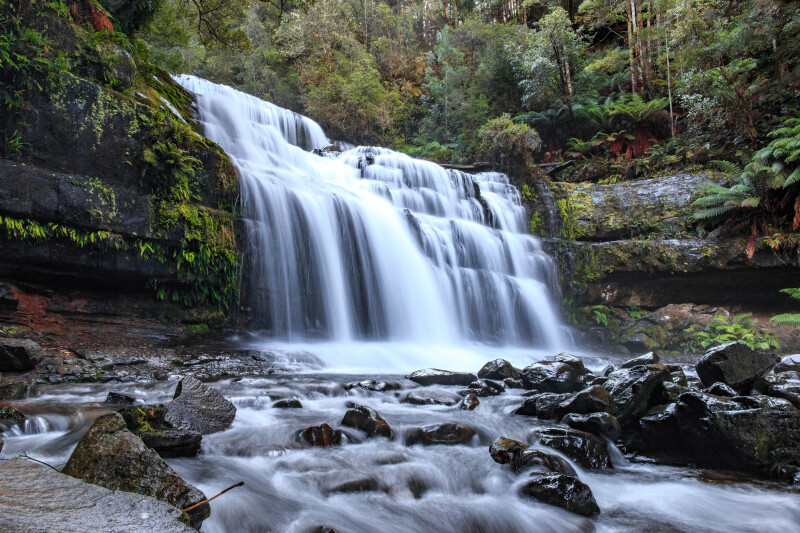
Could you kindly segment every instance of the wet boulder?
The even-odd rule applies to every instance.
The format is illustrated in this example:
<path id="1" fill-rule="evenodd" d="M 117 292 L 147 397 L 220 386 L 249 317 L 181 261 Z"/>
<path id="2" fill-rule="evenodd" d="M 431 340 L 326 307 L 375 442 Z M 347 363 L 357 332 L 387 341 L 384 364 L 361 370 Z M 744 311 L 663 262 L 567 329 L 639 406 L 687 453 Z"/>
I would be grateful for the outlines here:
<path id="1" fill-rule="evenodd" d="M 689 383 L 686 375 L 683 369 L 680 365 L 666 365 L 670 372 L 672 382 L 683 387 L 688 387 Z"/>
<path id="2" fill-rule="evenodd" d="M 765 377 L 764 392 L 769 396 L 785 399 L 792 403 L 796 408 L 800 409 L 800 371 L 787 371 Z"/>
<path id="3" fill-rule="evenodd" d="M 346 481 L 341 481 L 323 489 L 327 493 L 356 493 L 377 491 L 379 488 L 379 484 L 375 479 L 369 478 L 359 478 Z"/>
<path id="4" fill-rule="evenodd" d="M 508 378 L 514 379 L 518 379 L 520 375 L 520 371 L 509 362 L 503 359 L 498 358 L 485 364 L 478 372 L 477 376 L 481 379 L 498 380 L 502 381 Z"/>
<path id="5" fill-rule="evenodd" d="M 736 391 L 729 386 L 721 382 L 717 382 L 712 385 L 706 389 L 706 392 L 713 395 L 725 397 L 734 397 L 739 395 Z M 674 400 L 677 401 L 677 398 Z"/>
<path id="6" fill-rule="evenodd" d="M 324 423 L 318 426 L 312 426 L 302 430 L 299 434 L 299 439 L 309 445 L 315 447 L 339 446 L 342 442 L 342 431 L 333 429 L 330 425 Z"/>
<path id="7" fill-rule="evenodd" d="M 541 393 L 525 400 L 521 406 L 514 411 L 514 414 L 537 417 L 541 419 L 555 419 L 557 410 L 561 402 L 568 400 L 572 395 L 568 393 L 563 394 L 547 393 Z"/>
<path id="8" fill-rule="evenodd" d="M 479 397 L 495 396 L 501 394 L 505 391 L 505 386 L 499 382 L 487 379 L 479 379 L 469 384 L 467 394 L 474 394 Z"/>
<path id="9" fill-rule="evenodd" d="M 166 420 L 174 427 L 192 430 L 205 435 L 225 430 L 231 425 L 235 417 L 236 409 L 234 405 L 223 397 L 221 393 L 190 376 L 186 376 L 178 384 L 173 401 L 167 405 Z"/>
<path id="10" fill-rule="evenodd" d="M 162 405 L 133 405 L 123 408 L 118 411 L 125 422 L 127 429 L 137 436 L 149 447 L 155 450 L 163 458 L 187 457 L 193 457 L 200 453 L 202 436 L 199 432 L 181 428 L 174 428 L 165 420 L 166 408 Z"/>
<path id="11" fill-rule="evenodd" d="M 582 374 L 586 374 L 587 372 L 582 360 L 578 357 L 571 354 L 565 353 L 560 353 L 555 357 L 555 361 L 559 363 L 563 363 L 567 364 L 571 366 L 578 372 Z"/>
<path id="12" fill-rule="evenodd" d="M 4 338 L 0 338 L 0 372 L 21 372 L 31 370 L 40 362 L 43 357 L 43 352 L 41 347 L 35 342 L 29 339 Z"/>
<path id="13" fill-rule="evenodd" d="M 515 388 L 519 389 L 524 388 L 524 386 L 521 379 L 515 378 L 507 378 L 503 380 L 504 385 L 508 388 Z"/>
<path id="14" fill-rule="evenodd" d="M 399 390 L 403 388 L 402 384 L 393 382 L 377 381 L 372 379 L 353 382 L 344 385 L 345 390 L 350 390 L 357 387 L 368 391 L 381 392 Z"/>
<path id="15" fill-rule="evenodd" d="M 16 408 L 11 406 L 7 406 L 0 409 L 0 428 L 10 429 L 16 426 L 24 426 L 27 417 L 20 411 Z"/>
<path id="16" fill-rule="evenodd" d="M 679 396 L 685 392 L 689 391 L 688 387 L 682 386 L 670 381 L 664 381 L 661 385 L 662 389 L 661 390 L 660 399 L 661 403 L 671 403 L 676 401 Z M 660 396 L 657 392 L 655 396 Z"/>
<path id="17" fill-rule="evenodd" d="M 660 360 L 659 356 L 654 352 L 650 352 L 643 355 L 629 360 L 623 363 L 620 367 L 624 369 L 642 365 L 658 364 Z"/>
<path id="18" fill-rule="evenodd" d="M 576 430 L 590 433 L 599 436 L 603 436 L 615 441 L 618 439 L 621 433 L 621 427 L 616 417 L 605 412 L 596 412 L 598 413 L 580 414 L 566 414 L 560 422 Z"/>
<path id="19" fill-rule="evenodd" d="M 600 509 L 588 485 L 572 476 L 561 474 L 544 474 L 534 473 L 526 483 L 520 487 L 519 492 L 521 496 L 531 498 L 543 503 L 559 507 L 576 514 L 589 517 L 599 514 Z"/>
<path id="20" fill-rule="evenodd" d="M 611 463 L 606 442 L 600 438 L 589 433 L 569 428 L 552 427 L 541 430 L 537 433 L 540 444 L 557 450 L 584 467 L 594 469 L 611 467 Z"/>
<path id="21" fill-rule="evenodd" d="M 778 362 L 775 366 L 773 370 L 776 374 L 779 373 L 791 371 L 800 372 L 800 354 L 793 354 L 785 357 Z"/>
<path id="22" fill-rule="evenodd" d="M 474 429 L 468 426 L 455 423 L 445 423 L 428 425 L 413 431 L 406 436 L 406 444 L 410 446 L 415 444 L 430 445 L 452 445 L 467 444 L 471 442 L 476 433 Z"/>
<path id="23" fill-rule="evenodd" d="M 472 394 L 467 394 L 458 405 L 459 409 L 471 411 L 475 409 L 480 403 L 480 401 L 476 395 Z"/>
<path id="24" fill-rule="evenodd" d="M 449 391 L 439 390 L 419 389 L 410 391 L 402 397 L 401 402 L 416 405 L 441 405 L 450 406 L 458 404 L 462 398 L 458 395 Z"/>
<path id="25" fill-rule="evenodd" d="M 763 375 L 775 365 L 780 359 L 770 352 L 754 350 L 739 342 L 732 342 L 709 349 L 696 363 L 697 374 L 704 386 L 708 387 L 717 382 L 721 382 L 732 387 L 740 393 L 747 393 L 756 379 Z"/>
<path id="26" fill-rule="evenodd" d="M 800 412 L 784 399 L 761 396 L 727 398 L 700 392 L 687 392 L 675 403 L 642 419 L 640 425 L 645 451 L 665 461 L 680 464 L 694 464 L 701 467 L 731 469 L 790 480 L 800 469 Z"/>
<path id="27" fill-rule="evenodd" d="M 54 532 L 152 533 L 184 533 L 194 531 L 181 522 L 181 511 L 174 506 L 154 498 L 127 491 L 116 491 L 79 480 L 42 465 L 19 457 L 0 463 L 0 508 L 2 512 L 2 530 L 8 532 L 45 533 Z"/>
<path id="28" fill-rule="evenodd" d="M 616 416 L 622 426 L 635 424 L 638 419 L 646 413 L 649 408 L 658 403 L 658 394 L 663 393 L 662 383 L 671 379 L 669 369 L 663 365 L 643 365 L 633 367 L 629 369 L 620 369 L 609 374 L 608 379 L 602 386 L 611 394 L 616 410 Z"/>
<path id="29" fill-rule="evenodd" d="M 414 372 L 406 377 L 409 379 L 423 386 L 436 385 L 454 385 L 467 386 L 478 378 L 475 374 L 462 372 L 454 372 L 437 369 L 423 369 Z"/>
<path id="30" fill-rule="evenodd" d="M 79 442 L 64 468 L 63 473 L 90 483 L 114 490 L 121 490 L 151 496 L 182 509 L 187 508 L 206 499 L 203 493 L 183 480 L 156 452 L 149 448 L 136 436 L 128 430 L 122 417 L 117 413 L 109 413 L 98 418 Z M 199 528 L 202 521 L 210 515 L 209 504 L 204 504 L 188 513 L 193 527 Z"/>
<path id="31" fill-rule="evenodd" d="M 490 454 L 495 462 L 502 464 L 509 464 L 515 473 L 519 473 L 523 471 L 536 471 L 544 473 L 559 473 L 577 477 L 577 474 L 569 462 L 557 455 L 544 450 L 531 448 L 525 444 L 508 438 L 500 437 L 490 445 Z"/>
<path id="32" fill-rule="evenodd" d="M 576 365 L 565 362 L 551 361 L 543 361 L 524 368 L 521 373 L 521 378 L 525 389 L 551 393 L 565 393 L 580 390 L 584 384 L 584 373 Z"/>
<path id="33" fill-rule="evenodd" d="M 369 407 L 359 405 L 347 411 L 340 425 L 358 429 L 365 432 L 369 438 L 378 437 L 392 438 L 392 431 L 388 423 L 379 415 L 377 411 Z"/>
<path id="34" fill-rule="evenodd" d="M 303 408 L 302 404 L 299 400 L 295 399 L 282 399 L 284 400 L 279 400 L 273 403 L 272 406 L 273 408 L 284 409 Z"/>
<path id="35" fill-rule="evenodd" d="M 555 417 L 559 418 L 569 413 L 584 414 L 599 412 L 615 412 L 616 408 L 609 392 L 602 386 L 598 385 L 594 385 L 579 392 L 567 399 L 559 403 L 555 410 Z"/>
<path id="36" fill-rule="evenodd" d="M 108 393 L 105 403 L 115 405 L 131 405 L 135 403 L 135 398 L 129 395 L 122 393 L 112 391 Z"/>

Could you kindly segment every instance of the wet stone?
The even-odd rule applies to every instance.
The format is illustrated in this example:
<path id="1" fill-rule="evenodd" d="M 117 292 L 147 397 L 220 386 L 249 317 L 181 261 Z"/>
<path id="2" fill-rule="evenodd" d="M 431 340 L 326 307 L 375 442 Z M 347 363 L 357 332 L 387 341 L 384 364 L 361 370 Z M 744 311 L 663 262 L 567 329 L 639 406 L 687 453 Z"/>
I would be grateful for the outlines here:
<path id="1" fill-rule="evenodd" d="M 478 372 L 478 378 L 492 380 L 517 379 L 520 375 L 520 371 L 509 362 L 503 359 L 496 359 L 485 364 Z"/>
<path id="2" fill-rule="evenodd" d="M 600 509 L 588 485 L 569 475 L 557 474 L 548 475 L 535 473 L 528 482 L 518 489 L 521 496 L 531 498 L 546 504 L 553 505 L 579 515 L 590 517 L 599 513 Z"/>
<path id="3" fill-rule="evenodd" d="M 468 426 L 454 423 L 428 425 L 413 431 L 406 437 L 406 444 L 410 446 L 415 444 L 430 445 L 453 445 L 466 444 L 470 443 L 476 434 L 475 430 Z"/>
<path id="4" fill-rule="evenodd" d="M 616 408 L 609 392 L 603 387 L 599 385 L 594 385 L 583 390 L 577 393 L 566 400 L 560 402 L 555 410 L 555 417 L 559 418 L 568 413 L 584 414 L 598 412 L 615 412 Z"/>
<path id="5" fill-rule="evenodd" d="M 450 406 L 458 404 L 462 400 L 461 396 L 451 392 L 442 390 L 418 389 L 408 392 L 401 400 L 401 402 L 416 405 L 441 405 Z"/>
<path id="6" fill-rule="evenodd" d="M 717 382 L 707 388 L 706 392 L 717 396 L 728 397 L 733 397 L 738 396 L 737 392 L 729 386 L 721 382 Z"/>
<path id="7" fill-rule="evenodd" d="M 41 346 L 30 339 L 0 338 L 0 372 L 19 372 L 31 370 L 43 359 L 43 352 Z"/>
<path id="8" fill-rule="evenodd" d="M 661 361 L 657 354 L 653 352 L 648 353 L 643 355 L 629 360 L 622 364 L 620 368 L 631 368 L 635 366 L 657 364 Z"/>
<path id="9" fill-rule="evenodd" d="M 279 400 L 273 403 L 272 406 L 273 408 L 286 409 L 290 409 L 303 408 L 302 404 L 299 400 L 295 399 L 282 399 L 284 400 Z"/>
<path id="10" fill-rule="evenodd" d="M 708 387 L 717 382 L 721 382 L 732 387 L 740 393 L 747 393 L 755 380 L 767 372 L 779 361 L 778 357 L 769 352 L 754 350 L 739 342 L 733 342 L 709 349 L 698 361 L 696 365 L 697 374 L 704 386 Z"/>
<path id="11" fill-rule="evenodd" d="M 580 390 L 584 384 L 583 377 L 585 372 L 581 372 L 575 364 L 553 361 L 546 361 L 533 364 L 523 369 L 521 375 L 524 388 L 540 392 L 555 393 L 565 393 Z"/>
<path id="12" fill-rule="evenodd" d="M 660 386 L 664 381 L 670 381 L 670 374 L 668 368 L 663 365 L 646 365 L 642 366 L 636 366 L 629 369 L 622 369 L 612 372 L 603 386 L 612 396 L 616 410 L 615 414 L 621 425 L 633 424 L 646 413 L 649 408 L 657 403 L 656 399 L 657 393 L 664 393 Z"/>
<path id="13" fill-rule="evenodd" d="M 311 446 L 316 447 L 339 446 L 342 442 L 342 432 L 339 430 L 334 430 L 329 424 L 323 424 L 319 426 L 311 426 L 300 432 L 299 437 L 302 441 Z"/>
<path id="14" fill-rule="evenodd" d="M 363 406 L 357 406 L 347 411 L 340 425 L 358 429 L 365 432 L 369 438 L 379 437 L 392 438 L 392 431 L 388 423 L 379 415 L 377 411 L 369 407 Z"/>
<path id="15" fill-rule="evenodd" d="M 378 381 L 370 379 L 357 382 L 352 382 L 344 385 L 344 390 L 351 390 L 357 387 L 365 390 L 377 392 L 384 392 L 389 391 L 400 390 L 404 387 L 399 383 L 393 383 L 381 381 Z"/>
<path id="16" fill-rule="evenodd" d="M 116 405 L 131 405 L 135 403 L 135 398 L 129 395 L 122 393 L 112 391 L 108 393 L 105 403 Z"/>
<path id="17" fill-rule="evenodd" d="M 23 413 L 16 408 L 11 406 L 7 406 L 0 409 L 0 427 L 7 429 L 17 426 L 23 426 L 27 418 Z"/>
<path id="18" fill-rule="evenodd" d="M 460 372 L 454 372 L 438 369 L 423 369 L 414 372 L 406 377 L 422 386 L 437 385 L 454 385 L 467 386 L 478 378 L 475 374 Z"/>
<path id="19" fill-rule="evenodd" d="M 791 371 L 800 372 L 800 354 L 793 354 L 785 357 L 778 362 L 775 366 L 773 370 L 775 374 Z"/>
<path id="20" fill-rule="evenodd" d="M 222 394 L 192 377 L 187 376 L 180 381 L 176 389 L 174 400 L 167 405 L 166 421 L 173 426 L 196 431 L 202 434 L 209 434 L 225 430 L 231 425 L 235 417 L 236 409 L 234 405 L 224 398 Z"/>
<path id="21" fill-rule="evenodd" d="M 541 393 L 525 400 L 523 404 L 513 412 L 516 414 L 528 416 L 534 416 L 543 419 L 555 419 L 557 410 L 561 402 L 568 400 L 572 395 L 568 393 L 564 394 L 546 393 Z"/>
<path id="22" fill-rule="evenodd" d="M 581 414 L 566 414 L 560 422 L 580 431 L 588 432 L 595 435 L 607 437 L 613 441 L 617 440 L 621 434 L 621 430 L 619 422 L 614 416 L 604 412 Z"/>
<path id="23" fill-rule="evenodd" d="M 601 438 L 586 432 L 573 429 L 551 427 L 538 431 L 539 444 L 557 450 L 584 467 L 594 469 L 611 467 L 611 462 L 608 453 L 608 446 Z"/>
<path id="24" fill-rule="evenodd" d="M 481 397 L 495 396 L 501 394 L 505 391 L 505 386 L 499 382 L 487 379 L 481 379 L 470 383 L 467 393 L 471 393 Z"/>
<path id="25" fill-rule="evenodd" d="M 480 401 L 476 395 L 472 394 L 467 394 L 458 405 L 459 409 L 471 411 L 475 409 L 480 403 Z"/>

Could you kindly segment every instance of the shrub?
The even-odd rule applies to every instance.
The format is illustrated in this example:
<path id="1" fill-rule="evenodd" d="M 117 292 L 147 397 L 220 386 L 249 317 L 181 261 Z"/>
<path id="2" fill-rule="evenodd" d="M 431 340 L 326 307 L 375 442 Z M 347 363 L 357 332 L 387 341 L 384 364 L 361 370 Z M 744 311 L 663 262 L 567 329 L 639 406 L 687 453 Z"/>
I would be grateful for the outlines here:
<path id="1" fill-rule="evenodd" d="M 541 148 L 542 144 L 538 132 L 526 124 L 515 123 L 507 113 L 500 117 L 486 122 L 478 132 L 478 152 L 481 157 L 485 157 L 501 171 L 520 177 L 531 172 L 534 167 L 534 154 Z"/>

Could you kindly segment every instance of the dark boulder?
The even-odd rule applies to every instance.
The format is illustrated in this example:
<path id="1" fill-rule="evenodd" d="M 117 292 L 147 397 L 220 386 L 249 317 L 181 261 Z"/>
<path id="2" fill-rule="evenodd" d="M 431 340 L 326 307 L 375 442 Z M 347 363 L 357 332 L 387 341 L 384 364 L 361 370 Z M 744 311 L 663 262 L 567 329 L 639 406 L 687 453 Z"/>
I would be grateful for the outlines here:
<path id="1" fill-rule="evenodd" d="M 776 364 L 773 370 L 775 373 L 779 373 L 791 371 L 800 372 L 800 354 L 794 354 L 783 358 Z"/>
<path id="2" fill-rule="evenodd" d="M 467 393 L 475 394 L 477 396 L 482 397 L 495 396 L 505 392 L 505 386 L 499 382 L 487 379 L 481 379 L 473 382 L 469 385 Z"/>
<path id="3" fill-rule="evenodd" d="M 604 436 L 614 441 L 618 439 L 621 433 L 621 427 L 616 417 L 605 412 L 599 412 L 587 414 L 566 414 L 560 422 L 574 429 L 600 436 Z"/>
<path id="4" fill-rule="evenodd" d="M 557 410 L 561 402 L 568 400 L 572 395 L 568 393 L 563 394 L 547 393 L 541 393 L 525 400 L 521 406 L 514 411 L 515 414 L 530 416 L 535 416 L 541 419 L 555 419 Z"/>
<path id="5" fill-rule="evenodd" d="M 11 406 L 7 406 L 0 409 L 0 428 L 10 429 L 16 426 L 23 426 L 27 418 L 23 413 L 16 408 Z"/>
<path id="6" fill-rule="evenodd" d="M 42 348 L 35 342 L 29 339 L 0 338 L 0 372 L 19 372 L 31 370 L 40 362 L 43 356 Z"/>
<path id="7" fill-rule="evenodd" d="M 329 424 L 323 424 L 319 426 L 311 426 L 300 432 L 299 437 L 304 442 L 314 447 L 318 447 L 337 446 L 341 444 L 342 440 L 342 434 L 341 430 L 334 430 Z"/>
<path id="8" fill-rule="evenodd" d="M 402 397 L 401 402 L 416 405 L 443 405 L 450 406 L 458 404 L 461 400 L 461 396 L 451 392 L 442 390 L 428 390 L 422 389 L 409 391 L 406 395 Z"/>
<path id="9" fill-rule="evenodd" d="M 172 426 L 196 431 L 202 434 L 209 434 L 225 430 L 231 425 L 235 417 L 236 409 L 234 405 L 223 397 L 221 393 L 190 376 L 186 376 L 178 384 L 173 401 L 167 405 L 166 419 Z"/>
<path id="10" fill-rule="evenodd" d="M 575 470 L 566 460 L 555 454 L 539 449 L 533 449 L 521 442 L 506 438 L 500 437 L 493 442 L 489 451 L 494 461 L 500 464 L 509 464 L 515 473 L 519 473 L 523 471 L 536 471 L 544 473 L 559 473 L 577 477 Z"/>
<path id="11" fill-rule="evenodd" d="M 325 489 L 325 493 L 353 493 L 377 491 L 379 489 L 379 485 L 377 481 L 371 478 L 359 478 L 337 483 Z"/>
<path id="12" fill-rule="evenodd" d="M 786 400 L 762 396 L 728 398 L 697 392 L 689 392 L 682 395 L 677 402 L 656 413 L 651 414 L 640 421 L 643 443 L 646 451 L 665 461 L 680 464 L 693 464 L 706 468 L 724 468 L 791 480 L 800 470 L 800 412 Z"/>
<path id="13" fill-rule="evenodd" d="M 590 488 L 584 483 L 572 476 L 561 474 L 553 474 L 549 475 L 534 473 L 530 480 L 520 487 L 519 492 L 521 496 L 531 498 L 546 504 L 557 506 L 576 514 L 589 517 L 599 514 L 600 510 Z"/>
<path id="14" fill-rule="evenodd" d="M 734 397 L 739 395 L 736 391 L 729 386 L 721 382 L 717 382 L 712 385 L 706 389 L 706 392 L 713 395 L 725 397 Z M 674 401 L 678 401 L 676 397 Z"/>
<path id="15" fill-rule="evenodd" d="M 770 352 L 753 350 L 739 342 L 732 342 L 709 349 L 698 361 L 696 365 L 697 374 L 704 386 L 708 387 L 717 382 L 725 383 L 741 393 L 747 393 L 755 380 L 772 368 L 780 359 Z"/>
<path id="16" fill-rule="evenodd" d="M 358 429 L 364 431 L 368 437 L 383 437 L 391 439 L 392 435 L 392 431 L 388 423 L 379 415 L 377 411 L 369 407 L 363 406 L 357 406 L 347 411 L 340 425 Z"/>
<path id="17" fill-rule="evenodd" d="M 476 395 L 472 394 L 467 394 L 457 406 L 462 410 L 467 410 L 471 411 L 475 409 L 480 403 L 480 401 Z"/>
<path id="18" fill-rule="evenodd" d="M 581 389 L 584 384 L 583 376 L 585 372 L 581 372 L 576 365 L 564 362 L 550 361 L 545 361 L 530 365 L 522 370 L 521 375 L 524 388 L 540 392 L 557 393 L 573 392 Z"/>
<path id="19" fill-rule="evenodd" d="M 0 508 L 2 512 L 2 530 L 8 532 L 42 533 L 59 532 L 147 533 L 184 533 L 194 531 L 180 522 L 182 514 L 176 507 L 148 496 L 126 491 L 113 491 L 98 485 L 87 483 L 47 467 L 22 458 L 15 458 L 0 463 Z"/>
<path id="20" fill-rule="evenodd" d="M 579 392 L 567 399 L 559 403 L 555 411 L 555 417 L 559 418 L 569 413 L 584 414 L 599 412 L 605 412 L 614 413 L 616 409 L 613 399 L 608 391 L 602 386 L 598 385 L 594 385 Z"/>
<path id="21" fill-rule="evenodd" d="M 477 376 L 481 379 L 499 380 L 503 380 L 507 378 L 516 379 L 520 377 L 520 371 L 507 361 L 499 358 L 485 364 L 478 372 Z"/>
<path id="22" fill-rule="evenodd" d="M 524 386 L 521 379 L 515 378 L 507 378 L 503 380 L 504 385 L 508 388 L 524 388 Z"/>
<path id="23" fill-rule="evenodd" d="M 115 405 L 131 405 L 135 403 L 135 398 L 129 395 L 122 393 L 112 391 L 108 393 L 105 403 Z"/>
<path id="24" fill-rule="evenodd" d="M 538 431 L 539 444 L 559 451 L 586 468 L 607 468 L 612 466 L 608 453 L 608 447 L 605 441 L 598 437 L 587 432 L 571 429 L 556 427 L 551 427 Z"/>
<path id="25" fill-rule="evenodd" d="M 422 369 L 412 373 L 407 378 L 423 386 L 436 385 L 454 385 L 467 386 L 478 378 L 475 374 L 462 372 L 454 372 L 437 369 Z"/>
<path id="26" fill-rule="evenodd" d="M 153 449 L 161 456 L 166 458 L 183 457 L 195 457 L 199 452 L 201 447 L 202 435 L 198 432 L 181 428 L 174 428 L 165 420 L 166 410 L 163 405 L 133 405 L 121 409 L 118 411 L 125 422 L 127 429 L 139 437 L 149 447 Z"/>
<path id="27" fill-rule="evenodd" d="M 380 392 L 399 390 L 404 387 L 399 383 L 380 381 L 370 379 L 368 380 L 364 380 L 357 382 L 352 382 L 344 385 L 345 390 L 350 390 L 356 387 L 371 391 Z"/>
<path id="28" fill-rule="evenodd" d="M 278 408 L 282 409 L 289 408 L 303 408 L 302 404 L 299 400 L 295 399 L 282 399 L 284 400 L 279 400 L 273 403 L 272 406 L 274 408 Z"/>
<path id="29" fill-rule="evenodd" d="M 560 353 L 555 357 L 555 361 L 559 363 L 563 363 L 567 364 L 571 366 L 578 372 L 582 374 L 586 374 L 587 372 L 582 360 L 578 357 L 571 354 L 565 353 Z"/>
<path id="30" fill-rule="evenodd" d="M 470 443 L 476 434 L 475 430 L 468 426 L 454 423 L 445 423 L 428 425 L 413 431 L 406 437 L 406 444 L 410 446 L 415 444 L 430 445 L 453 445 L 466 444 Z"/>
<path id="31" fill-rule="evenodd" d="M 658 364 L 660 360 L 659 356 L 654 352 L 650 352 L 643 355 L 629 360 L 622 364 L 621 368 L 625 369 L 627 368 L 631 368 L 635 366 L 654 364 Z"/>
<path id="32" fill-rule="evenodd" d="M 793 404 L 796 408 L 800 409 L 800 371 L 789 371 L 767 376 L 764 381 L 764 392 L 769 396 L 786 399 Z"/>
<path id="33" fill-rule="evenodd" d="M 157 453 L 146 446 L 141 440 L 128 430 L 122 417 L 117 413 L 109 413 L 98 418 L 79 442 L 63 470 L 63 473 L 93 484 L 111 489 L 138 493 L 154 497 L 182 509 L 189 507 L 206 499 L 203 493 L 183 480 Z M 193 527 L 199 528 L 202 521 L 210 515 L 209 504 L 204 504 L 188 513 Z"/>
<path id="34" fill-rule="evenodd" d="M 626 369 L 621 369 L 613 372 L 608 376 L 608 380 L 602 385 L 612 396 L 616 410 L 616 416 L 622 426 L 635 424 L 641 416 L 645 414 L 650 407 L 657 404 L 657 393 L 662 393 L 661 383 L 670 380 L 670 371 L 665 365 L 644 365 Z"/>

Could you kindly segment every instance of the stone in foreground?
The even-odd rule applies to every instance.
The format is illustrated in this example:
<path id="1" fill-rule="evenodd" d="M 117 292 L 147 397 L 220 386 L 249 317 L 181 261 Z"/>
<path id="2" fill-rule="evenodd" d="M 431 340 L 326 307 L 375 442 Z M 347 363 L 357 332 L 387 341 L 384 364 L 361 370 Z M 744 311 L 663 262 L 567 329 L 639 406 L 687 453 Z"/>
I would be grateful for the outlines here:
<path id="1" fill-rule="evenodd" d="M 519 378 L 520 371 L 509 362 L 503 359 L 498 358 L 485 364 L 478 372 L 478 378 L 482 379 L 499 380 L 501 381 L 507 378 L 515 379 Z"/>
<path id="2" fill-rule="evenodd" d="M 359 405 L 347 411 L 341 423 L 342 426 L 352 427 L 364 431 L 368 438 L 379 437 L 385 437 L 390 439 L 392 436 L 392 431 L 388 423 L 379 415 L 377 411 L 369 407 Z"/>
<path id="3" fill-rule="evenodd" d="M 190 533 L 192 529 L 179 522 L 182 512 L 168 504 L 153 498 L 130 492 L 110 490 L 100 486 L 84 482 L 46 467 L 21 458 L 15 458 L 0 464 L 0 507 L 2 516 L 0 529 L 10 533 L 15 532 L 36 533 L 101 531 L 105 533 Z"/>
<path id="4" fill-rule="evenodd" d="M 192 377 L 186 376 L 178 384 L 173 401 L 167 405 L 166 421 L 176 428 L 183 428 L 198 432 L 204 435 L 225 430 L 231 425 L 235 417 L 236 409 L 234 405 L 223 397 L 221 393 Z"/>
<path id="5" fill-rule="evenodd" d="M 586 432 L 569 428 L 551 427 L 538 431 L 539 444 L 557 450 L 584 467 L 594 469 L 611 467 L 611 463 L 606 442 L 596 436 Z"/>
<path id="6" fill-rule="evenodd" d="M 779 358 L 773 354 L 763 351 L 756 351 L 739 342 L 732 342 L 709 349 L 698 361 L 696 365 L 697 374 L 704 386 L 708 387 L 719 381 L 742 393 L 747 393 L 755 380 L 764 374 L 778 362 Z"/>
<path id="7" fill-rule="evenodd" d="M 329 425 L 324 423 L 319 426 L 311 426 L 302 431 L 299 435 L 300 439 L 309 445 L 315 447 L 320 447 L 337 446 L 341 444 L 342 440 L 342 434 L 341 430 L 335 430 Z"/>
<path id="8" fill-rule="evenodd" d="M 550 505 L 557 506 L 576 514 L 589 517 L 599 514 L 600 509 L 589 486 L 572 476 L 561 474 L 546 475 L 542 474 L 533 474 L 530 480 L 518 489 L 521 496 L 528 497 Z"/>
<path id="9" fill-rule="evenodd" d="M 429 368 L 416 371 L 409 375 L 407 378 L 423 386 L 436 385 L 454 385 L 467 386 L 478 378 L 475 374 L 462 372 L 454 372 L 438 369 Z"/>
<path id="10" fill-rule="evenodd" d="M 90 483 L 114 490 L 119 490 L 152 496 L 182 510 L 206 499 L 203 493 L 185 481 L 153 450 L 149 448 L 136 436 L 128 430 L 122 417 L 117 413 L 109 413 L 98 418 L 79 442 L 64 469 L 63 473 Z M 189 512 L 192 527 L 199 528 L 203 520 L 210 515 L 210 508 L 207 503 Z"/>
<path id="11" fill-rule="evenodd" d="M 475 430 L 470 427 L 454 423 L 446 423 L 444 424 L 436 424 L 425 426 L 410 433 L 406 439 L 406 444 L 410 446 L 415 444 L 430 445 L 451 445 L 468 444 L 476 434 Z"/>

